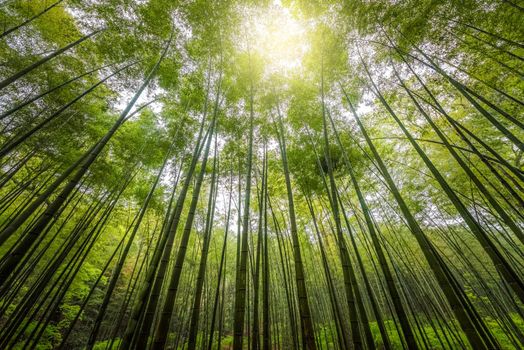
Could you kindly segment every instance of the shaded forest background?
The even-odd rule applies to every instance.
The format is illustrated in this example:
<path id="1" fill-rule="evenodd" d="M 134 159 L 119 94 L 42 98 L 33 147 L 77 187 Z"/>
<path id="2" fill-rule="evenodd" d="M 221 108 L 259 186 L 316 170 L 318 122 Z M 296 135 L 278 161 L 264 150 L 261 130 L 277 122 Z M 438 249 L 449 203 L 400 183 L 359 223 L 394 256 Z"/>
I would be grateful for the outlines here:
<path id="1" fill-rule="evenodd" d="M 0 349 L 450 349 L 518 349 L 524 347 L 524 79 L 524 2 L 516 0 L 301 1 L 259 1 L 3 0 L 0 7 Z"/>

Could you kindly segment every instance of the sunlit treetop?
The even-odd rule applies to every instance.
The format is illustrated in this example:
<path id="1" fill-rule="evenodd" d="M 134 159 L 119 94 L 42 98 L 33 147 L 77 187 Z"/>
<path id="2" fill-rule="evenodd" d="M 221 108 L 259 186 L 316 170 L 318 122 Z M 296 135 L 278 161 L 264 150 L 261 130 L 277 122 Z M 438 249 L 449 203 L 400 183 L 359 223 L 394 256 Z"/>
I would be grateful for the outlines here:
<path id="1" fill-rule="evenodd" d="M 264 75 L 278 74 L 285 76 L 298 72 L 303 69 L 303 60 L 310 47 L 307 37 L 307 32 L 314 25 L 311 20 L 300 18 L 277 0 L 266 6 L 240 5 L 238 10 L 242 17 L 242 21 L 233 37 L 236 49 L 242 52 L 247 52 L 260 56 L 264 65 Z"/>

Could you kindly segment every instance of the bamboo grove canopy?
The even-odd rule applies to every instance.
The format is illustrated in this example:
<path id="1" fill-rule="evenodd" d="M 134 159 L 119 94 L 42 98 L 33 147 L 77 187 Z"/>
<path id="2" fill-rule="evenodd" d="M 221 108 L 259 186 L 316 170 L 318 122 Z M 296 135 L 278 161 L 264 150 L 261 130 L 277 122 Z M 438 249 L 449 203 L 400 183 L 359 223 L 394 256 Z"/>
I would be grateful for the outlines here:
<path id="1" fill-rule="evenodd" d="M 318 0 L 214 1 L 204 0 L 0 0 L 0 349 L 11 349 L 501 349 L 524 349 L 524 2 L 520 0 Z"/>

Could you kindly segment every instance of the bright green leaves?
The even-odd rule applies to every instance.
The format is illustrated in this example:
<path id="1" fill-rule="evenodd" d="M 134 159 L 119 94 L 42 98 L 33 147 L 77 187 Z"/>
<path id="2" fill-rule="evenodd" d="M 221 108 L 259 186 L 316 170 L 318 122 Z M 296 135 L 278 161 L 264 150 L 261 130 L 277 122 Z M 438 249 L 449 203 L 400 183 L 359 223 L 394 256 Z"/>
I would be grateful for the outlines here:
<path id="1" fill-rule="evenodd" d="M 344 32 L 336 32 L 329 24 L 319 23 L 310 35 L 310 39 L 311 49 L 305 60 L 305 65 L 313 76 L 315 81 L 320 82 L 322 76 L 323 76 L 327 87 L 329 83 L 345 77 L 347 71 L 348 57 L 347 47 L 345 41 Z"/>
<path id="2" fill-rule="evenodd" d="M 76 26 L 73 16 L 62 6 L 58 5 L 47 12 L 33 22 L 34 26 L 39 30 L 40 34 L 44 40 L 55 42 L 58 46 L 63 46 L 77 39 L 81 35 Z M 22 8 L 26 8 L 24 15 L 28 17 L 32 17 L 51 5 L 52 1 L 36 1 L 34 2 L 23 2 Z"/>
<path id="3" fill-rule="evenodd" d="M 172 1 L 150 0 L 139 6 L 139 11 L 143 20 L 142 28 L 159 36 L 168 37 L 170 32 L 173 28 L 173 20 L 176 20 L 176 2 Z"/>

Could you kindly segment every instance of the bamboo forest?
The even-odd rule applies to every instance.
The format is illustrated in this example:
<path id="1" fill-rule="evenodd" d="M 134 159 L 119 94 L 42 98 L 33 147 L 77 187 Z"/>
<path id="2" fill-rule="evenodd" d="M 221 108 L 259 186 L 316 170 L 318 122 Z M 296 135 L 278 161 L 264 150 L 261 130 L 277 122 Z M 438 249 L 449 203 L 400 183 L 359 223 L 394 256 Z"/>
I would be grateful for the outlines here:
<path id="1" fill-rule="evenodd" d="M 0 0 L 0 349 L 157 350 L 265 349 L 347 350 L 374 349 L 524 349 L 524 0 Z"/>

